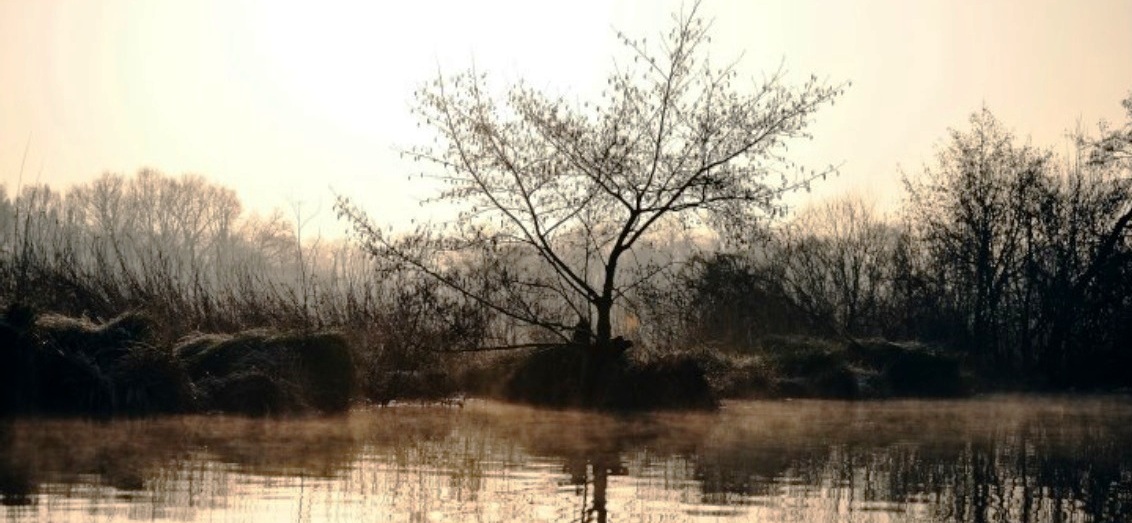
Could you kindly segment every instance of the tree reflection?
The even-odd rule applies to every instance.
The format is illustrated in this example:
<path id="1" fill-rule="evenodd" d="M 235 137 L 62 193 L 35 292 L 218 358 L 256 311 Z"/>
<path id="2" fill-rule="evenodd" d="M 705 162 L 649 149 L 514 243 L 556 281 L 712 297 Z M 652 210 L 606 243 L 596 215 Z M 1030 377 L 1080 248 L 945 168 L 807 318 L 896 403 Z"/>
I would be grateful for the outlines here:
<path id="1" fill-rule="evenodd" d="M 576 487 L 575 493 L 581 496 L 581 507 L 578 521 L 585 523 L 592 522 L 605 523 L 608 517 L 607 502 L 608 480 L 610 476 L 623 476 L 628 474 L 628 469 L 619 453 L 615 452 L 603 452 L 589 455 L 580 455 L 568 457 L 562 470 L 570 475 L 570 483 Z"/>
<path id="2" fill-rule="evenodd" d="M 109 503 L 147 518 L 198 519 L 213 510 L 256 510 L 255 497 L 297 498 L 303 518 L 350 522 L 394 514 L 407 520 L 432 514 L 459 518 L 473 513 L 482 519 L 604 521 L 658 513 L 661 520 L 727 514 L 748 519 L 877 520 L 903 517 L 940 521 L 1132 521 L 1132 405 L 1098 400 L 998 400 L 982 402 L 755 402 L 735 404 L 715 414 L 656 414 L 625 417 L 479 403 L 460 409 L 429 407 L 357 412 L 345 417 L 260 420 L 220 417 L 181 417 L 103 422 L 68 420 L 11 420 L 0 423 L 0 511 L 15 521 L 31 520 L 55 496 L 88 496 L 91 508 Z M 328 505 L 351 507 L 360 512 L 329 516 Z M 37 519 L 67 520 L 46 512 Z"/>
<path id="3" fill-rule="evenodd" d="M 850 511 L 866 507 L 922 506 L 937 521 L 977 522 L 988 521 L 1132 521 L 1132 454 L 1125 437 L 1112 438 L 1101 434 L 1060 441 L 1024 428 L 986 440 L 929 441 L 905 441 L 880 435 L 848 432 L 829 445 L 816 446 L 803 442 L 748 442 L 707 449 L 695 458 L 694 473 L 705 503 L 784 503 L 789 497 L 808 498 L 820 506 L 815 510 L 837 513 L 846 501 Z"/>
<path id="4" fill-rule="evenodd" d="M 13 437 L 11 424 L 0 420 L 0 505 L 9 506 L 21 506 L 33 504 L 32 495 L 36 489 L 31 477 L 31 472 L 26 464 L 19 462 L 7 449 L 11 448 Z"/>

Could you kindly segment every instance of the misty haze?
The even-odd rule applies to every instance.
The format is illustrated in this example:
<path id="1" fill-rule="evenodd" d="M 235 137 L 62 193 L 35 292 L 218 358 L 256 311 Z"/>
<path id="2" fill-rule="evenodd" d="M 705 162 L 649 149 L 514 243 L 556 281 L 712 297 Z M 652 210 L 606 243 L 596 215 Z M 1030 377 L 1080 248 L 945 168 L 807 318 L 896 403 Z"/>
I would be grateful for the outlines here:
<path id="1" fill-rule="evenodd" d="M 1132 35 L 1129 2 L 845 3 L 595 0 L 560 5 L 426 0 L 411 5 L 260 3 L 253 0 L 143 3 L 0 2 L 0 321 L 0 515 L 8 521 L 940 521 L 1132 521 Z"/>

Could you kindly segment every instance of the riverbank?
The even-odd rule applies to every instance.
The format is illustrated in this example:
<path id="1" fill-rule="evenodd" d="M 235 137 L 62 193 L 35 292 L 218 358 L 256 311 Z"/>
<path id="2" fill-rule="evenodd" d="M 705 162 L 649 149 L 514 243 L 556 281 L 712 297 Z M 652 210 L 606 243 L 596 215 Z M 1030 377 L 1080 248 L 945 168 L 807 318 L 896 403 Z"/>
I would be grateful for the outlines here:
<path id="1" fill-rule="evenodd" d="M 500 354 L 452 354 L 401 366 L 373 357 L 359 339 L 337 331 L 291 331 L 256 329 L 226 334 L 165 332 L 164 325 L 142 313 L 125 314 L 103 323 L 12 307 L 0 321 L 0 415 L 32 414 L 106 416 L 220 412 L 259 416 L 342 412 L 359 403 L 386 404 L 393 401 L 442 401 L 455 397 L 483 397 L 556 408 L 580 408 L 617 411 L 712 409 L 723 399 L 780 398 L 871 399 L 900 398 L 954 398 L 998 390 L 1027 391 L 1016 384 L 1005 386 L 977 373 L 977 368 L 945 349 L 912 342 L 899 343 L 883 340 L 835 340 L 807 337 L 766 337 L 744 349 L 702 348 L 657 356 L 633 349 L 598 366 L 587 360 L 589 352 L 579 347 Z"/>
<path id="2" fill-rule="evenodd" d="M 40 315 L 14 306 L 0 322 L 0 379 L 0 414 L 38 414 L 112 416 L 204 412 L 221 412 L 260 415 L 312 412 L 333 413 L 347 410 L 355 399 L 357 372 L 349 345 L 340 333 L 319 331 L 299 332 L 255 330 L 234 334 L 193 334 L 170 341 L 158 322 L 142 313 L 127 313 L 103 323 L 51 314 Z"/>
<path id="3" fill-rule="evenodd" d="M 954 398 L 968 396 L 981 389 L 980 380 L 970 368 L 966 368 L 959 357 L 943 349 L 916 342 L 896 342 L 880 339 L 854 340 L 837 340 L 809 337 L 774 336 L 765 338 L 743 351 L 702 350 L 700 356 L 712 380 L 713 387 L 722 396 L 730 398 L 816 398 L 839 399 L 926 398 Z"/>

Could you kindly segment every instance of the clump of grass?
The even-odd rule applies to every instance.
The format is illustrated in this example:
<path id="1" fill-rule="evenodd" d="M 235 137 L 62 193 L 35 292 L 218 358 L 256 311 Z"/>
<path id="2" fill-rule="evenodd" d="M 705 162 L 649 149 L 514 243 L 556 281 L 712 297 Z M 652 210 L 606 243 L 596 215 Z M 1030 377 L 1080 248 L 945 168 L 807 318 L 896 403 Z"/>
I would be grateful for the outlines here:
<path id="1" fill-rule="evenodd" d="M 303 333 L 283 333 L 266 330 L 251 330 L 232 335 L 198 335 L 183 340 L 174 350 L 177 357 L 184 363 L 200 394 L 200 404 L 203 409 L 259 415 L 313 410 L 324 412 L 340 412 L 348 409 L 356 388 L 356 372 L 349 346 L 340 334 L 325 332 Z"/>
<path id="2" fill-rule="evenodd" d="M 946 353 L 917 344 L 897 343 L 879 339 L 861 340 L 836 340 L 798 336 L 768 336 L 742 351 L 730 351 L 707 349 L 690 353 L 707 369 L 714 389 L 723 397 L 805 397 L 850 399 L 896 397 L 952 397 L 966 395 L 971 390 L 962 374 L 959 360 Z"/>
<path id="3" fill-rule="evenodd" d="M 34 312 L 20 305 L 11 305 L 0 320 L 0 416 L 18 413 L 29 410 L 35 401 L 37 385 L 35 378 L 36 370 L 34 353 L 29 331 L 34 321 Z"/>
<path id="4" fill-rule="evenodd" d="M 439 370 L 418 370 L 414 371 L 402 370 L 394 370 L 380 371 L 373 369 L 367 377 L 365 389 L 367 399 L 378 404 L 385 405 L 394 400 L 439 401 L 451 398 L 456 394 L 458 389 L 452 375 Z"/>
<path id="5" fill-rule="evenodd" d="M 86 415 L 133 415 L 180 412 L 204 409 L 261 415 L 303 411 L 340 412 L 350 407 L 356 385 L 355 369 L 350 348 L 341 335 L 325 332 L 303 332 L 249 331 L 234 335 L 200 335 L 188 338 L 172 349 L 157 338 L 157 323 L 142 313 L 128 313 L 104 323 L 52 314 L 38 316 L 9 312 L 0 323 L 0 361 L 4 379 L 0 413 L 39 412 Z"/>
<path id="6" fill-rule="evenodd" d="M 124 314 L 100 325 L 84 318 L 74 318 L 51 314 L 25 322 L 18 328 L 6 321 L 5 336 L 14 338 L 13 344 L 4 350 L 20 377 L 16 386 L 9 387 L 7 404 L 14 409 L 55 413 L 108 415 L 123 414 L 129 415 L 180 411 L 191 397 L 187 376 L 172 355 L 156 346 L 154 322 L 147 316 L 136 312 Z"/>
<path id="7" fill-rule="evenodd" d="M 896 343 L 885 340 L 863 340 L 849 347 L 850 354 L 868 363 L 880 372 L 888 388 L 888 393 L 893 396 L 926 397 L 950 397 L 961 396 L 967 393 L 970 387 L 963 375 L 959 359 L 953 355 L 916 343 Z"/>
<path id="8" fill-rule="evenodd" d="M 262 370 L 253 368 L 249 370 L 238 370 L 220 377 L 206 376 L 196 382 L 201 395 L 199 403 L 205 410 L 259 416 L 275 415 L 303 410 L 305 408 L 294 384 L 279 378 L 270 376 Z"/>
<path id="9" fill-rule="evenodd" d="M 515 365 L 503 388 L 503 395 L 507 400 L 559 408 L 570 407 L 609 410 L 711 409 L 717 406 L 714 394 L 699 363 L 692 358 L 676 356 L 640 361 L 621 355 L 601 354 L 584 347 L 564 346 L 533 353 Z"/>
<path id="10" fill-rule="evenodd" d="M 143 344 L 131 346 L 116 363 L 111 370 L 110 376 L 118 411 L 134 414 L 174 413 L 192 409 L 194 401 L 192 385 L 182 365 L 165 348 Z"/>
<path id="11" fill-rule="evenodd" d="M 766 358 L 760 355 L 744 354 L 736 354 L 712 348 L 702 348 L 703 349 L 688 352 L 688 357 L 694 358 L 704 370 L 706 378 L 718 397 L 773 397 L 775 393 L 775 372 Z"/>

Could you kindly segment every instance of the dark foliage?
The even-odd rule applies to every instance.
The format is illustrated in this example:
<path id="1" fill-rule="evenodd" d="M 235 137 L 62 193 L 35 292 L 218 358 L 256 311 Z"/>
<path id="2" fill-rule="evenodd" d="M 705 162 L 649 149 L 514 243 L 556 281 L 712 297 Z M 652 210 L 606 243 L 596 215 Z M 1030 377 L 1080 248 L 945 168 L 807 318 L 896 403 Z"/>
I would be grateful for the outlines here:
<path id="1" fill-rule="evenodd" d="M 279 333 L 263 330 L 255 330 L 232 335 L 201 335 L 184 340 L 174 350 L 177 358 L 183 361 L 189 375 L 197 384 L 201 396 L 200 401 L 202 409 L 255 414 L 275 414 L 312 409 L 323 412 L 339 412 L 348 409 L 356 388 L 356 373 L 350 349 L 342 336 L 331 333 Z"/>
<path id="2" fill-rule="evenodd" d="M 634 362 L 623 353 L 612 357 L 589 347 L 568 345 L 534 353 L 517 364 L 503 387 L 503 396 L 509 400 L 561 408 L 593 408 L 611 410 L 685 409 L 712 409 L 718 405 L 702 369 L 696 361 L 685 357 L 671 357 L 648 363 Z"/>
<path id="3" fill-rule="evenodd" d="M 257 368 L 234 371 L 219 377 L 208 375 L 197 381 L 202 396 L 200 402 L 206 410 L 243 414 L 255 416 L 277 415 L 300 410 L 299 402 L 290 385 L 282 380 L 270 376 Z"/>
<path id="4" fill-rule="evenodd" d="M 155 324 L 148 316 L 138 313 L 127 313 L 102 324 L 55 315 L 44 315 L 37 320 L 33 331 L 37 361 L 40 407 L 48 412 L 115 414 L 143 414 L 181 411 L 191 403 L 191 386 L 181 366 L 167 350 L 158 347 Z"/>
<path id="5" fill-rule="evenodd" d="M 441 401 L 451 399 L 459 390 L 453 376 L 449 373 L 436 370 L 431 371 L 419 370 L 414 371 L 404 370 L 382 370 L 373 369 L 370 374 L 365 380 L 365 395 L 367 399 L 377 404 L 386 405 L 395 400 Z"/>
<path id="6" fill-rule="evenodd" d="M 880 340 L 840 341 L 799 336 L 773 336 L 760 339 L 743 353 L 724 350 L 707 350 L 687 355 L 706 370 L 710 382 L 719 395 L 727 397 L 816 398 L 864 399 L 902 397 L 956 397 L 968 395 L 973 391 L 970 380 L 962 370 L 959 359 L 953 355 L 917 344 L 901 344 Z"/>
<path id="7" fill-rule="evenodd" d="M 0 414 L 37 413 L 107 416 L 182 412 L 201 409 L 262 415 L 304 411 L 339 412 L 349 408 L 357 384 L 351 350 L 342 336 L 330 333 L 281 333 L 257 330 L 236 335 L 196 336 L 171 349 L 155 337 L 155 323 L 144 314 L 130 313 L 101 324 L 57 315 L 45 315 L 37 318 L 23 307 L 13 307 L 0 324 L 0 354 L 3 378 Z"/>
<path id="8" fill-rule="evenodd" d="M 37 385 L 34 376 L 34 354 L 29 336 L 30 327 L 34 320 L 34 313 L 21 305 L 12 305 L 0 320 L 0 415 L 17 413 L 25 410 L 33 401 Z"/>
<path id="9" fill-rule="evenodd" d="M 99 325 L 86 321 L 54 315 L 36 316 L 23 306 L 12 306 L 0 324 L 0 336 L 4 378 L 2 403 L 3 413 L 42 412 L 63 414 L 126 415 L 181 411 L 191 402 L 191 389 L 187 376 L 172 355 L 154 346 L 152 320 L 141 314 L 129 313 Z"/>
<path id="10" fill-rule="evenodd" d="M 850 357 L 869 367 L 878 371 L 887 395 L 899 397 L 955 397 L 970 393 L 970 387 L 963 375 L 958 357 L 917 344 L 899 344 L 881 340 L 862 340 L 848 345 L 847 350 Z"/>

